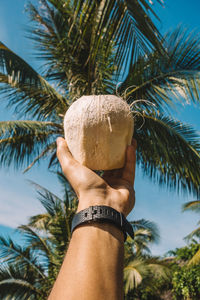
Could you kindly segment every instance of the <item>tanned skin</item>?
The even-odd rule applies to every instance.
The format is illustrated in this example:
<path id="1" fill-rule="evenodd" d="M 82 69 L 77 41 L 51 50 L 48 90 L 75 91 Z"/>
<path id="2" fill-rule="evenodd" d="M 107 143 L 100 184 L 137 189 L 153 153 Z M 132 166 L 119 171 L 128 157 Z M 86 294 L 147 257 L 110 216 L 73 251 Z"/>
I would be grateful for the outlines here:
<path id="1" fill-rule="evenodd" d="M 109 223 L 90 223 L 77 227 L 73 232 L 69 247 L 58 276 L 48 300 L 122 300 L 124 296 L 123 289 L 124 240 L 124 236 L 121 230 Z M 136 142 L 134 139 L 131 146 L 127 147 L 125 167 L 119 170 L 105 172 L 104 177 L 100 177 L 94 172 L 88 168 L 78 163 L 72 156 L 67 146 L 66 141 L 62 138 L 57 138 L 57 156 L 61 165 L 64 174 L 72 186 L 77 195 L 79 202 L 77 212 L 94 205 L 105 205 L 113 208 L 127 216 L 134 207 L 135 199 L 134 185 L 135 173 L 136 151 Z"/>

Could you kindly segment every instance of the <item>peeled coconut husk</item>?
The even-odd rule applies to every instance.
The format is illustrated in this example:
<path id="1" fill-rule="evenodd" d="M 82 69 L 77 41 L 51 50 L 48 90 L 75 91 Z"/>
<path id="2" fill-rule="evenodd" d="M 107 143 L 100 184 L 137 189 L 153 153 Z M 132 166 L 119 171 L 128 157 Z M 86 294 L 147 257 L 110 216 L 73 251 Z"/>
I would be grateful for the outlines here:
<path id="1" fill-rule="evenodd" d="M 109 170 L 121 168 L 124 166 L 125 160 L 125 156 L 127 145 L 130 145 L 133 134 L 134 123 L 131 111 L 127 103 L 122 99 L 114 95 L 92 95 L 88 96 L 83 96 L 74 102 L 67 111 L 64 118 L 64 127 L 65 137 L 70 151 L 75 159 L 82 164 L 93 170 Z"/>

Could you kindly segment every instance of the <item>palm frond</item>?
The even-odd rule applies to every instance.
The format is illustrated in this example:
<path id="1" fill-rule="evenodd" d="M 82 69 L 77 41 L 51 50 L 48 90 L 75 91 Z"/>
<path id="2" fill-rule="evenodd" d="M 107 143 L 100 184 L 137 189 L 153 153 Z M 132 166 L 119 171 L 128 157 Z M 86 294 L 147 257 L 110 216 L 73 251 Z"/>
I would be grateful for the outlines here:
<path id="1" fill-rule="evenodd" d="M 149 288 L 153 288 L 154 283 L 155 285 L 155 280 L 163 279 L 164 280 L 169 282 L 171 278 L 171 272 L 169 264 L 167 262 L 156 257 L 147 258 L 142 256 L 131 257 L 133 259 L 129 261 L 128 265 L 125 266 L 124 270 L 125 290 L 125 294 L 127 294 L 132 290 L 137 289 L 137 288 L 140 284 L 142 289 L 143 284 L 145 287 L 145 281 L 149 287 Z"/>
<path id="2" fill-rule="evenodd" d="M 150 254 L 151 252 L 149 247 L 151 243 L 157 243 L 159 240 L 159 231 L 157 225 L 153 222 L 146 220 L 142 219 L 140 220 L 129 222 L 132 224 L 134 232 L 134 243 L 133 240 L 128 236 L 127 238 L 125 250 L 125 261 L 126 263 L 132 259 L 133 255 Z"/>
<path id="3" fill-rule="evenodd" d="M 18 262 L 18 264 L 22 269 L 27 267 L 31 267 L 31 269 L 35 271 L 40 278 L 46 278 L 43 268 L 39 262 L 38 264 L 37 257 L 34 257 L 34 254 L 27 248 L 23 248 L 15 243 L 9 238 L 5 239 L 4 237 L 0 236 L 0 259 L 1 259 L 8 264 L 10 264 Z"/>
<path id="4" fill-rule="evenodd" d="M 40 55 L 47 61 L 49 78 L 57 80 L 61 86 L 77 97 L 83 94 L 106 93 L 113 93 L 115 86 L 113 83 L 113 74 L 119 74 L 120 71 L 127 62 L 132 61 L 137 57 L 137 53 L 147 53 L 151 47 L 155 47 L 161 50 L 160 35 L 152 21 L 149 12 L 153 12 L 148 2 L 144 0 L 142 2 L 125 0 L 127 1 L 118 0 L 100 1 L 89 0 L 67 1 L 42 0 L 43 7 L 38 7 L 31 4 L 28 7 L 31 19 L 34 23 L 34 27 L 32 30 L 32 37 L 39 47 Z M 119 66 L 116 73 L 116 66 Z"/>
<path id="5" fill-rule="evenodd" d="M 49 190 L 38 184 L 33 181 L 29 180 L 28 182 L 32 185 L 34 186 L 34 187 L 37 191 L 39 197 L 38 198 L 41 203 L 45 209 L 48 214 L 52 217 L 54 217 L 57 213 L 57 212 L 61 210 L 62 206 L 62 200 L 57 196 L 53 193 L 49 191 Z"/>
<path id="6" fill-rule="evenodd" d="M 97 59 L 92 66 L 87 62 L 90 50 L 90 31 L 85 38 L 80 25 L 79 20 L 74 19 L 77 15 L 74 10 L 72 3 L 63 2 L 62 6 L 60 2 L 42 0 L 43 5 L 42 8 L 29 4 L 28 9 L 31 19 L 34 23 L 34 27 L 30 29 L 31 33 L 31 37 L 37 44 L 37 48 L 39 52 L 39 57 L 45 60 L 45 66 L 44 67 L 47 78 L 57 82 L 59 88 L 64 89 L 67 95 L 73 100 L 85 94 L 106 93 L 110 93 L 114 90 L 113 75 L 114 65 L 110 56 L 110 55 L 105 56 L 105 50 L 111 54 L 111 44 L 107 49 L 103 44 L 99 50 Z M 91 26 L 89 26 L 87 30 L 91 31 Z M 77 34 L 79 37 L 80 41 L 77 41 Z M 48 3 L 52 2 L 52 6 Z M 73 31 L 71 27 L 73 24 Z"/>
<path id="7" fill-rule="evenodd" d="M 195 229 L 184 238 L 187 242 L 188 241 L 194 238 L 195 237 L 196 237 L 200 238 L 200 226 Z M 197 223 L 200 224 L 200 222 Z"/>
<path id="8" fill-rule="evenodd" d="M 191 201 L 186 203 L 182 206 L 182 210 L 185 211 L 189 210 L 194 211 L 198 213 L 200 212 L 200 200 L 195 200 L 197 201 Z"/>
<path id="9" fill-rule="evenodd" d="M 42 77 L 28 64 L 21 58 L 0 42 L 0 92 L 3 96 L 7 102 L 8 107 L 14 106 L 16 112 L 21 116 L 27 115 L 36 118 L 45 120 L 43 119 L 51 118 L 52 121 L 55 117 L 57 119 L 59 114 L 65 112 L 68 108 L 68 104 L 66 99 L 60 94 Z"/>
<path id="10" fill-rule="evenodd" d="M 195 265 L 199 265 L 200 261 L 200 248 L 188 263 L 188 266 Z"/>
<path id="11" fill-rule="evenodd" d="M 63 130 L 61 125 L 52 122 L 48 122 L 32 121 L 27 120 L 25 121 L 4 121 L 0 122 L 0 164 L 10 166 L 14 162 L 15 166 L 19 167 L 25 164 L 33 163 L 31 160 L 34 159 L 34 163 L 39 160 L 43 156 L 47 155 L 52 152 L 52 147 L 55 147 L 55 140 L 58 135 L 61 134 Z"/>
<path id="12" fill-rule="evenodd" d="M 33 182 L 31 182 L 37 190 L 41 201 L 47 212 L 30 218 L 28 225 L 19 226 L 18 230 L 20 231 L 25 242 L 22 247 L 12 241 L 12 239 L 0 237 L 0 260 L 2 264 L 0 267 L 0 299 L 16 299 L 20 300 L 31 299 L 45 299 L 47 298 L 61 266 L 67 248 L 71 237 L 71 223 L 76 210 L 75 205 L 69 202 L 67 206 L 65 199 L 61 199 L 43 187 Z"/>
<path id="13" fill-rule="evenodd" d="M 51 217 L 47 212 L 46 214 L 44 213 L 45 214 L 40 214 L 33 216 L 30 217 L 28 222 L 28 226 L 30 226 L 38 230 L 45 231 L 47 230 L 47 227 L 50 222 L 51 218 Z"/>
<path id="14" fill-rule="evenodd" d="M 67 246 L 71 237 L 71 225 L 73 217 L 76 211 L 77 206 L 76 203 L 77 203 L 76 198 L 71 199 L 65 198 L 68 197 L 68 190 L 65 191 L 65 196 L 64 201 L 51 192 L 45 188 L 31 181 L 31 182 L 37 190 L 39 198 L 38 198 L 44 207 L 47 213 L 38 215 L 30 218 L 29 222 L 29 226 L 33 227 L 33 228 L 45 230 L 45 232 L 48 232 L 48 237 L 51 242 L 57 250 L 57 256 L 61 261 L 64 254 Z"/>
<path id="15" fill-rule="evenodd" d="M 49 154 L 50 151 L 50 153 L 55 152 L 56 146 L 56 142 L 54 142 L 50 144 L 39 154 L 23 172 L 24 173 L 25 173 L 32 168 L 35 164 L 37 162 L 42 158 Z M 50 162 L 48 167 L 50 168 L 51 166 Z M 51 163 L 51 158 L 50 161 Z"/>
<path id="16" fill-rule="evenodd" d="M 28 225 L 22 225 L 18 227 L 18 230 L 22 233 L 25 240 L 26 240 L 25 244 L 27 247 L 31 247 L 31 251 L 32 250 L 40 251 L 40 255 L 43 256 L 41 255 L 45 256 L 48 261 L 51 255 L 51 250 L 49 247 L 48 242 L 48 238 L 43 237 L 37 232 Z M 43 265 L 45 268 L 44 264 Z M 42 254 L 41 253 L 42 251 Z M 47 267 L 48 269 L 48 266 Z"/>
<path id="17" fill-rule="evenodd" d="M 150 257 L 152 258 L 147 258 L 146 262 L 148 265 L 150 271 L 152 275 L 156 278 L 161 278 L 167 280 L 169 280 L 171 278 L 172 270 L 171 271 L 170 266 L 167 260 L 165 260 L 155 257 Z"/>
<path id="18" fill-rule="evenodd" d="M 134 243 L 135 244 L 132 244 L 132 253 L 129 258 L 130 259 L 133 255 L 150 254 L 151 252 L 149 242 L 149 232 L 143 230 L 139 230 L 135 232 Z M 131 243 L 132 242 L 128 241 L 129 242 Z"/>
<path id="19" fill-rule="evenodd" d="M 140 220 L 129 222 L 132 224 L 134 232 L 134 242 L 128 235 L 125 245 L 125 264 L 127 264 L 132 260 L 133 256 L 136 256 L 150 254 L 151 252 L 149 247 L 151 243 L 157 243 L 159 240 L 159 231 L 157 225 L 153 222 L 146 220 L 142 219 Z"/>
<path id="20" fill-rule="evenodd" d="M 135 100 L 140 99 L 144 99 L 156 104 L 159 110 L 162 110 L 176 104 L 174 103 L 180 103 L 184 105 L 193 102 L 199 103 L 200 99 L 200 82 L 199 78 L 200 72 L 200 51 L 199 47 L 200 37 L 199 33 L 195 32 L 190 32 L 180 27 L 173 32 L 165 35 L 163 42 L 163 46 L 166 50 L 166 54 L 162 55 L 156 51 L 147 56 L 141 56 L 132 67 L 131 65 L 126 79 L 121 86 L 121 93 L 124 93 L 124 96 L 129 97 L 129 103 L 131 103 Z"/>
<path id="21" fill-rule="evenodd" d="M 192 127 L 174 119 L 163 115 L 147 114 L 143 114 L 144 123 L 142 129 L 135 132 L 135 137 L 138 142 L 138 161 L 144 173 L 149 176 L 161 185 L 165 184 L 170 188 L 174 189 L 178 192 L 182 190 L 191 193 L 193 193 L 198 196 L 200 192 L 199 184 L 200 180 L 200 149 L 199 136 Z M 137 125 L 138 120 L 136 120 L 136 129 Z"/>
<path id="22" fill-rule="evenodd" d="M 13 299 L 20 300 L 25 300 L 32 299 L 32 297 L 42 296 L 45 297 L 45 296 L 41 291 L 35 284 L 35 279 L 31 271 L 29 270 L 22 270 L 20 266 L 20 269 L 18 264 L 14 263 L 15 264 L 5 265 L 5 264 L 0 266 L 0 296 L 2 300 L 9 300 Z"/>
<path id="23" fill-rule="evenodd" d="M 80 1 L 75 2 L 75 11 L 81 20 L 81 24 L 83 28 L 83 32 L 87 32 L 88 24 L 93 24 L 93 27 L 91 31 L 90 55 L 94 61 L 96 57 L 98 49 L 101 45 L 101 40 L 105 41 L 107 48 L 111 40 L 115 41 L 116 52 L 116 56 L 115 58 L 118 63 L 118 67 L 124 65 L 132 55 L 130 51 L 141 52 L 147 52 L 150 44 L 161 51 L 161 45 L 159 41 L 160 34 L 151 20 L 149 16 L 149 11 L 153 12 L 148 2 L 144 0 L 141 4 L 137 1 L 128 1 L 130 0 L 123 1 L 119 0 L 115 1 L 114 0 L 106 1 L 105 0 L 96 2 L 94 6 L 94 1 Z M 90 12 L 89 17 L 86 13 L 87 4 L 89 8 L 93 6 L 93 11 Z M 132 49 L 134 44 L 134 50 Z"/>
<path id="24" fill-rule="evenodd" d="M 134 232 L 142 232 L 146 235 L 148 235 L 148 238 L 149 242 L 156 243 L 158 243 L 160 238 L 159 229 L 156 223 L 148 220 L 143 219 L 139 219 L 141 220 L 133 221 L 129 222 L 132 224 Z"/>
<path id="25" fill-rule="evenodd" d="M 138 286 L 142 281 L 143 277 L 145 277 L 148 273 L 149 272 L 147 264 L 145 264 L 144 260 L 140 257 L 136 258 L 134 258 L 124 269 L 124 278 L 125 284 L 124 288 L 125 290 L 125 294 L 126 294 L 131 290 L 132 290 Z"/>

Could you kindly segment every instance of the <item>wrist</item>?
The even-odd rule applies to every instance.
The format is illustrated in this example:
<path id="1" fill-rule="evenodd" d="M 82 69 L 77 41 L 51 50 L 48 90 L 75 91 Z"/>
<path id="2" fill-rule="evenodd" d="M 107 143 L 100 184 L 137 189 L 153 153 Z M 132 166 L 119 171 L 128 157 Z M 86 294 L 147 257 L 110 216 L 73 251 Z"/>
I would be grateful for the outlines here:
<path id="1" fill-rule="evenodd" d="M 113 224 L 111 223 L 98 223 L 94 222 L 96 223 L 84 223 L 80 225 L 76 228 L 75 229 L 72 236 L 76 239 L 82 237 L 83 239 L 87 238 L 86 239 L 90 237 L 95 239 L 96 238 L 98 239 L 104 237 L 102 238 L 109 239 L 114 239 L 118 241 L 123 247 L 124 243 L 124 235 L 122 231 Z"/>
<path id="2" fill-rule="evenodd" d="M 100 191 L 94 193 L 93 191 L 86 192 L 78 194 L 79 201 L 77 211 L 77 213 L 89 207 L 90 206 L 97 206 L 95 205 L 101 206 L 99 205 L 107 206 L 111 207 L 121 213 L 126 217 L 127 217 L 129 213 L 130 213 L 134 206 L 135 198 L 135 194 L 133 189 L 132 188 L 130 192 L 127 188 L 126 191 L 117 191 L 109 187 L 104 192 Z"/>
<path id="3" fill-rule="evenodd" d="M 77 212 L 75 213 L 78 213 L 83 210 L 86 209 L 91 206 L 107 206 L 112 208 L 116 210 L 121 213 L 122 213 L 126 216 L 128 215 L 124 206 L 121 202 L 117 201 L 116 201 L 114 197 L 94 197 L 90 196 L 86 198 L 79 197 L 78 207 L 77 208 Z"/>
<path id="4" fill-rule="evenodd" d="M 102 205 L 112 207 L 116 209 L 117 208 L 113 207 L 113 202 L 111 198 L 109 197 L 105 197 L 94 195 L 89 195 L 91 194 L 84 196 L 79 196 L 79 200 L 77 209 L 77 213 L 85 209 L 86 209 L 91 206 L 100 206 Z"/>
<path id="5" fill-rule="evenodd" d="M 134 234 L 132 226 L 126 219 L 124 215 L 120 212 L 106 205 L 97 205 L 93 206 L 89 206 L 88 208 L 82 210 L 75 215 L 72 221 L 72 226 L 71 230 L 72 232 L 78 227 L 81 225 L 86 224 L 92 224 L 97 223 L 110 224 L 110 223 L 116 227 L 120 230 L 121 230 L 124 236 L 124 240 L 125 242 L 127 237 L 127 233 L 133 238 L 134 238 Z"/>

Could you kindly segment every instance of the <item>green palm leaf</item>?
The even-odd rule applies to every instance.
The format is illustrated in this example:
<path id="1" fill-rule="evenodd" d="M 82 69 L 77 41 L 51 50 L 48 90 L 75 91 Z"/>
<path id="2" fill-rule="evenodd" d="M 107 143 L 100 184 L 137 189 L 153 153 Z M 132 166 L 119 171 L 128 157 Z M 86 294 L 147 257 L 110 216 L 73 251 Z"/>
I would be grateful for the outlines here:
<path id="1" fill-rule="evenodd" d="M 149 272 L 147 264 L 146 265 L 144 261 L 142 258 L 138 257 L 139 258 L 134 258 L 124 269 L 124 278 L 125 284 L 124 288 L 125 290 L 125 294 L 126 294 L 131 290 L 132 290 L 138 286 L 142 281 L 143 277 L 145 277 L 148 273 Z"/>
<path id="2" fill-rule="evenodd" d="M 1 280 L 0 283 L 0 295 L 2 300 L 14 300 L 12 299 L 19 300 L 24 300 L 35 299 L 35 297 L 40 296 L 44 296 L 42 293 L 38 292 L 38 290 L 33 286 L 25 280 L 20 279 L 8 278 L 10 279 Z"/>
<path id="3" fill-rule="evenodd" d="M 151 273 L 157 278 L 161 278 L 167 280 L 169 280 L 171 273 L 170 266 L 167 260 L 163 259 L 163 260 L 159 258 L 155 257 L 149 257 L 151 258 L 147 258 L 146 262 L 148 263 L 148 267 L 149 267 Z"/>
<path id="4" fill-rule="evenodd" d="M 12 239 L 0 237 L 0 259 L 1 263 L 0 270 L 0 299 L 11 299 L 26 300 L 35 299 L 42 300 L 47 298 L 61 266 L 65 254 L 71 235 L 71 222 L 76 210 L 75 205 L 70 202 L 74 200 L 69 197 L 68 201 L 60 198 L 43 187 L 32 182 L 38 193 L 40 201 L 45 209 L 45 213 L 30 218 L 28 225 L 21 225 L 18 229 L 21 233 L 24 240 L 24 246 L 22 247 L 15 243 Z M 67 186 L 65 179 L 65 187 Z M 61 178 L 61 173 L 58 177 Z M 66 198 L 66 193 L 63 194 Z"/>
<path id="5" fill-rule="evenodd" d="M 44 231 L 47 230 L 47 227 L 51 220 L 51 216 L 49 214 L 43 213 L 45 214 L 39 214 L 35 216 L 30 217 L 29 220 L 28 225 L 38 230 Z"/>
<path id="6" fill-rule="evenodd" d="M 0 42 L 0 83 L 2 83 L 0 88 L 0 92 L 7 101 L 8 106 L 14 106 L 17 113 L 19 113 L 22 117 L 25 114 L 42 119 L 46 119 L 51 117 L 51 121 L 55 118 L 57 119 L 59 114 L 62 113 L 62 114 L 66 111 L 68 107 L 67 100 L 62 96 L 43 78 L 29 65 L 21 58 Z"/>
<path id="7" fill-rule="evenodd" d="M 69 192 L 68 189 L 68 185 L 66 188 L 66 179 L 65 182 L 65 187 L 66 189 L 64 193 L 64 198 L 63 200 L 58 197 L 54 194 L 45 188 L 31 181 L 31 185 L 32 183 L 36 189 L 39 196 L 38 198 L 41 203 L 44 207 L 46 211 L 46 214 L 41 214 L 30 218 L 28 225 L 38 230 L 44 230 L 46 235 L 48 231 L 48 240 L 51 241 L 52 245 L 55 245 L 56 253 L 54 253 L 57 257 L 60 263 L 65 252 L 71 237 L 71 225 L 73 217 L 76 211 L 77 205 L 77 199 L 70 196 L 72 195 L 67 196 Z M 61 177 L 60 172 L 58 175 L 60 179 Z"/>
<path id="8" fill-rule="evenodd" d="M 185 211 L 189 210 L 194 211 L 198 213 L 200 212 L 200 200 L 195 200 L 197 201 L 191 201 L 186 203 L 182 206 L 182 210 Z"/>
<path id="9" fill-rule="evenodd" d="M 200 261 L 200 248 L 188 263 L 189 267 L 191 265 L 199 265 Z"/>
<path id="10" fill-rule="evenodd" d="M 43 1 L 43 9 L 30 4 L 28 8 L 31 18 L 34 22 L 34 26 L 31 30 L 31 36 L 36 43 L 39 51 L 39 56 L 45 59 L 45 66 L 44 68 L 47 78 L 58 82 L 58 86 L 65 90 L 66 94 L 69 94 L 70 98 L 74 99 L 89 93 L 112 93 L 114 89 L 114 85 L 112 79 L 114 68 L 112 60 L 112 44 L 106 48 L 103 43 L 98 51 L 96 61 L 91 64 L 88 60 L 91 46 L 89 41 L 91 37 L 91 32 L 92 24 L 87 22 L 87 32 L 83 34 L 84 30 L 81 28 L 81 24 L 75 8 L 72 3 L 66 2 L 61 3 L 57 1 Z M 89 8 L 89 12 L 92 8 L 90 4 Z M 47 3 L 52 2 L 52 6 Z M 106 50 L 109 55 L 105 55 Z M 93 0 L 93 8 L 95 4 Z"/>
<path id="11" fill-rule="evenodd" d="M 150 254 L 150 252 L 151 252 L 149 247 L 151 243 L 157 243 L 159 240 L 159 230 L 156 224 L 153 222 L 147 220 L 141 219 L 142 220 L 133 221 L 129 222 L 132 224 L 134 232 L 134 242 L 128 235 L 125 245 L 125 265 L 126 265 L 131 261 L 132 261 L 133 257 L 142 255 L 146 254 Z"/>
<path id="12" fill-rule="evenodd" d="M 149 237 L 151 236 L 149 232 L 146 230 L 139 229 L 141 230 L 137 230 L 134 234 L 134 243 L 133 245 L 131 241 L 128 236 L 128 238 L 127 243 L 131 243 L 130 244 L 133 253 L 130 253 L 130 255 L 126 258 L 130 260 L 133 255 L 134 252 L 135 255 L 146 254 L 150 254 L 151 252 L 149 246 Z"/>
<path id="13" fill-rule="evenodd" d="M 156 224 L 153 222 L 147 220 L 141 219 L 142 220 L 133 221 L 129 222 L 132 224 L 134 232 L 134 244 L 129 236 L 127 239 L 126 246 L 126 251 L 125 258 L 126 256 L 126 261 L 130 259 L 131 259 L 132 255 L 134 254 L 138 255 L 148 253 L 150 253 L 149 245 L 152 243 L 156 243 L 158 242 L 160 237 L 159 234 L 159 230 Z"/>
<path id="14" fill-rule="evenodd" d="M 200 212 L 200 201 L 198 200 L 194 201 L 191 201 L 186 203 L 182 206 L 182 210 L 184 211 L 188 211 L 189 210 L 194 211 L 198 213 Z M 200 226 L 199 226 L 190 233 L 184 238 L 187 242 L 188 241 L 195 237 L 196 237 L 200 238 Z M 189 267 L 191 265 L 195 265 L 199 264 L 200 260 L 200 249 L 199 249 L 190 260 L 188 263 Z M 200 225 L 200 221 L 196 224 Z"/>
<path id="15" fill-rule="evenodd" d="M 156 243 L 158 243 L 160 238 L 159 229 L 157 225 L 153 222 L 148 220 L 142 219 L 139 220 L 130 222 L 132 225 L 134 232 L 136 232 L 140 230 L 144 230 L 145 234 L 149 236 L 148 237 L 149 242 Z"/>
<path id="16" fill-rule="evenodd" d="M 34 284 L 35 278 L 36 280 L 35 276 L 31 270 L 22 268 L 18 263 L 14 263 L 10 264 L 4 264 L 0 266 L 0 296 L 2 300 L 14 300 L 12 299 L 20 300 L 37 299 L 38 295 L 40 297 L 45 297 L 45 294 Z"/>
<path id="17" fill-rule="evenodd" d="M 0 236 L 0 259 L 2 259 L 8 264 L 10 264 L 18 262 L 18 264 L 23 270 L 23 268 L 27 268 L 29 266 L 35 271 L 40 278 L 46 278 L 46 276 L 44 273 L 44 267 L 38 263 L 36 253 L 31 252 L 31 250 L 25 248 L 25 249 L 13 242 L 11 238 L 5 239 L 6 238 Z"/>
<path id="18" fill-rule="evenodd" d="M 122 65 L 126 63 L 131 56 L 131 51 L 134 44 L 134 50 L 136 53 L 147 52 L 150 44 L 155 46 L 157 48 L 161 49 L 161 45 L 159 41 L 160 34 L 149 17 L 149 11 L 152 11 L 147 0 L 142 2 L 125 0 L 125 1 L 118 0 L 116 1 L 112 0 L 108 1 L 103 0 L 101 1 L 74 1 L 75 13 L 79 18 L 83 30 L 83 34 L 88 32 L 89 24 L 92 24 L 90 46 L 90 56 L 93 61 L 95 60 L 99 49 L 103 39 L 107 48 L 111 40 L 115 41 L 116 48 L 116 56 L 115 58 L 118 63 L 118 67 L 122 67 Z"/>
<path id="19" fill-rule="evenodd" d="M 198 46 L 200 41 L 200 36 L 195 32 L 188 32 L 185 29 L 179 28 L 173 32 L 166 35 L 163 41 L 163 46 L 166 50 L 166 54 L 162 55 L 156 51 L 153 52 L 149 55 L 140 57 L 135 64 L 131 65 L 126 79 L 121 86 L 121 93 L 124 93 L 126 97 L 131 96 L 128 103 L 132 103 L 134 100 L 141 99 L 145 99 L 156 104 L 160 111 L 174 105 L 176 103 L 187 104 L 191 102 L 199 102 L 200 98 L 199 96 L 200 86 L 199 76 L 200 72 L 200 51 Z"/>
<path id="20" fill-rule="evenodd" d="M 133 257 L 132 259 L 124 269 L 125 290 L 125 294 L 129 294 L 128 293 L 133 290 L 136 290 L 139 285 L 149 287 L 149 289 L 154 289 L 155 280 L 161 279 L 166 281 L 166 282 L 170 280 L 171 274 L 170 268 L 167 262 L 163 260 L 159 259 L 155 257 L 148 258 L 141 256 L 137 256 L 139 257 Z"/>
<path id="21" fill-rule="evenodd" d="M 61 211 L 62 207 L 62 200 L 57 196 L 53 193 L 49 191 L 49 190 L 38 184 L 34 182 L 29 180 L 29 181 L 34 187 L 37 191 L 39 197 L 38 198 L 41 203 L 45 209 L 48 214 L 52 217 L 56 216 L 57 213 Z"/>
<path id="22" fill-rule="evenodd" d="M 22 234 L 26 241 L 27 247 L 30 246 L 32 251 L 33 249 L 41 252 L 40 253 L 44 252 L 43 253 L 43 257 L 44 255 L 48 261 L 51 255 L 51 250 L 49 247 L 48 242 L 48 238 L 42 237 L 39 233 L 39 231 L 37 232 L 29 226 L 27 225 L 22 225 L 18 227 L 18 229 Z M 45 265 L 44 266 L 45 268 Z"/>
<path id="23" fill-rule="evenodd" d="M 200 226 L 195 229 L 184 238 L 187 242 L 188 241 L 195 237 L 196 237 L 200 238 Z M 200 222 L 197 223 L 200 225 Z"/>
<path id="24" fill-rule="evenodd" d="M 84 94 L 105 93 L 113 93 L 115 89 L 115 85 L 113 85 L 113 75 L 116 69 L 114 65 L 118 67 L 118 74 L 123 65 L 128 62 L 130 58 L 135 59 L 137 57 L 136 53 L 143 53 L 149 51 L 150 47 L 154 46 L 158 49 L 162 48 L 160 41 L 160 34 L 151 20 L 149 16 L 149 12 L 153 12 L 147 0 L 140 1 L 105 0 L 99 1 L 90 0 L 84 1 L 67 1 L 42 0 L 43 8 L 35 6 L 31 3 L 28 8 L 31 18 L 35 23 L 32 33 L 32 37 L 39 47 L 40 54 L 47 62 L 49 78 L 56 80 L 66 89 L 69 90 L 71 95 L 77 97 Z"/>
<path id="25" fill-rule="evenodd" d="M 55 141 L 56 137 L 62 134 L 63 130 L 61 125 L 52 122 L 48 122 L 32 121 L 27 120 L 25 121 L 4 121 L 0 122 L 0 164 L 10 166 L 13 161 L 16 167 L 22 166 L 24 164 L 29 164 L 33 158 L 34 160 L 32 164 L 39 160 L 40 158 L 52 153 L 56 149 Z"/>
<path id="26" fill-rule="evenodd" d="M 135 137 L 138 142 L 138 161 L 145 175 L 149 175 L 156 182 L 167 185 L 170 188 L 175 189 L 178 191 L 182 190 L 199 195 L 200 192 L 199 188 L 200 176 L 200 148 L 199 137 L 192 127 L 175 120 L 174 119 L 163 115 L 147 114 L 143 113 L 144 123 L 142 129 L 135 132 Z M 138 120 L 136 120 L 136 128 L 137 126 Z"/>

